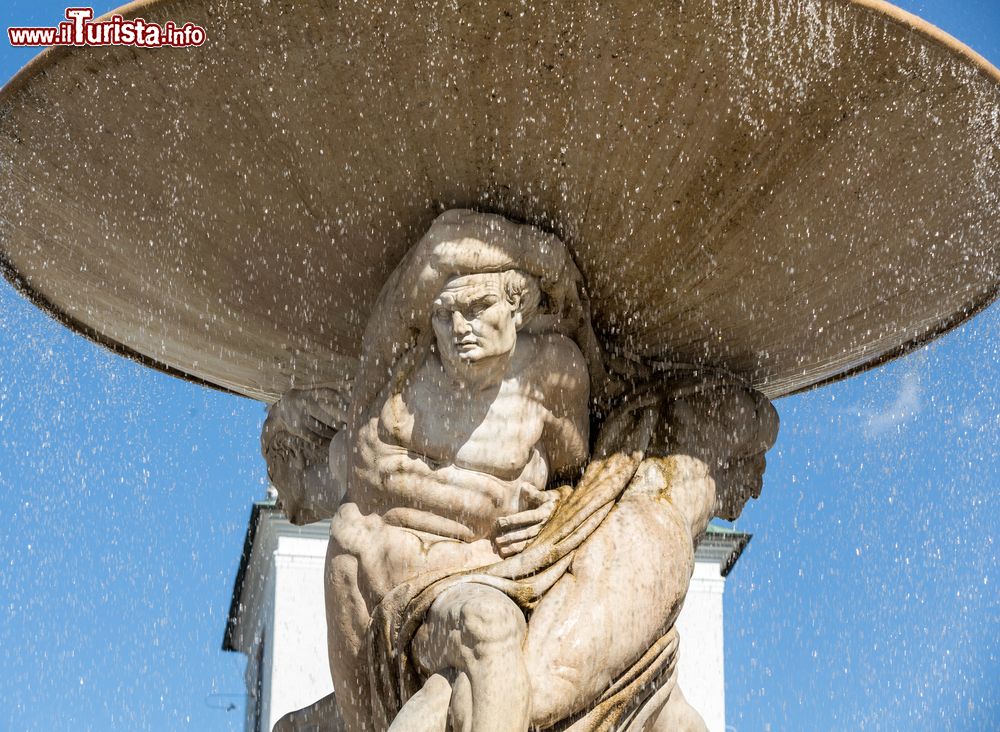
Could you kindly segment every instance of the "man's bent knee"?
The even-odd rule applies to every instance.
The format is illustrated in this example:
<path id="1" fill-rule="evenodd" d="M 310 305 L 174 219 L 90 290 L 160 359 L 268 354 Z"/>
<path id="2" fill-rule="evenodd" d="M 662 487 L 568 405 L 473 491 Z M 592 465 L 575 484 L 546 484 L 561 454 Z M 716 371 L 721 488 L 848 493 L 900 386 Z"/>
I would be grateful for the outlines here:
<path id="1" fill-rule="evenodd" d="M 522 611 L 502 592 L 485 586 L 470 583 L 454 586 L 440 595 L 431 606 L 424 624 L 414 640 L 418 663 L 431 672 L 447 667 L 462 667 L 466 665 L 469 653 L 476 657 L 494 650 L 505 653 L 521 646 L 527 631 L 527 625 Z"/>
<path id="2" fill-rule="evenodd" d="M 522 611 L 504 593 L 485 587 L 475 587 L 462 599 L 456 616 L 457 628 L 460 632 L 463 646 L 475 650 L 487 645 L 502 643 L 522 643 L 527 627 Z"/>

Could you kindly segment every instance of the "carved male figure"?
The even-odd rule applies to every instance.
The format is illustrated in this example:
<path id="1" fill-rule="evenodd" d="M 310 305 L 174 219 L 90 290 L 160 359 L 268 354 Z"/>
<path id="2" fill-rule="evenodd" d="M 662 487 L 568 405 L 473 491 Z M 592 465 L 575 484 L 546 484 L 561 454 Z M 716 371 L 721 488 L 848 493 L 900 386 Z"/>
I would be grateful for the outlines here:
<path id="1" fill-rule="evenodd" d="M 335 516 L 331 536 L 331 597 L 352 596 L 353 608 L 348 618 L 357 637 L 366 631 L 370 611 L 387 592 L 416 575 L 439 570 L 463 570 L 492 564 L 523 547 L 538 531 L 554 503 L 542 492 L 553 476 L 575 474 L 586 460 L 588 449 L 588 375 L 582 354 L 571 340 L 562 335 L 529 335 L 517 332 L 537 306 L 541 293 L 533 278 L 515 270 L 451 278 L 434 301 L 433 324 L 436 346 L 398 393 L 389 393 L 360 430 L 345 503 Z M 528 668 L 522 648 L 527 630 L 521 611 L 503 592 L 480 585 L 459 585 L 437 599 L 413 646 L 415 659 L 430 680 L 409 709 L 404 708 L 405 730 L 421 727 L 437 713 L 449 713 L 458 729 L 501 730 L 527 729 L 531 691 Z M 343 685 L 347 682 L 348 663 L 335 671 Z M 356 649 L 340 647 L 332 654 L 350 658 Z"/>
<path id="2" fill-rule="evenodd" d="M 316 399 L 282 400 L 265 429 L 265 448 L 284 506 L 294 520 L 333 515 L 327 579 L 329 653 L 337 700 L 348 729 L 434 730 L 523 731 L 531 727 L 561 729 L 624 728 L 629 719 L 641 729 L 704 729 L 673 682 L 676 636 L 672 629 L 691 575 L 694 545 L 718 507 L 711 446 L 682 419 L 662 415 L 659 396 L 607 418 L 596 450 L 606 462 L 590 464 L 590 387 L 593 375 L 583 352 L 590 326 L 572 293 L 550 275 L 575 269 L 564 250 L 506 220 L 467 212 L 447 213 L 398 271 L 376 309 L 418 335 L 394 361 L 376 349 L 361 366 L 350 414 L 316 408 Z M 333 422 L 346 424 L 331 441 L 329 463 L 296 455 L 290 470 L 290 432 L 327 439 Z M 377 675 L 395 663 L 403 670 L 380 687 Z M 576 324 L 575 338 L 560 331 L 560 319 Z M 368 335 L 384 333 L 392 322 L 370 325 Z M 400 292 L 413 309 L 392 305 Z M 379 627 L 395 650 L 377 643 Z M 692 454 L 675 454 L 680 440 Z M 664 457 L 641 460 L 651 449 Z"/>

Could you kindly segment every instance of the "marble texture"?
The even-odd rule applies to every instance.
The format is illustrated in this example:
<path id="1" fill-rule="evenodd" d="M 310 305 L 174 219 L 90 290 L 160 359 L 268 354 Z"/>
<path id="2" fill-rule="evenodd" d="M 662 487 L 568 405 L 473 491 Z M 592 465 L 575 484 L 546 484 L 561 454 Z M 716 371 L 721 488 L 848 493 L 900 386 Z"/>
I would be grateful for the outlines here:
<path id="1" fill-rule="evenodd" d="M 587 315 L 584 283 L 565 246 L 551 234 L 492 215 L 457 209 L 441 215 L 387 281 L 367 327 L 361 363 L 350 394 L 332 387 L 292 392 L 271 408 L 261 440 L 271 475 L 290 519 L 301 523 L 332 516 L 326 583 L 329 652 L 337 704 L 347 730 L 627 730 L 705 729 L 676 682 L 679 637 L 674 626 L 692 574 L 694 549 L 713 515 L 736 516 L 747 499 L 759 494 L 765 452 L 776 438 L 777 416 L 766 398 L 727 374 L 679 368 L 663 373 L 636 368 L 628 380 L 610 374 Z M 295 729 L 296 719 L 316 718 L 319 707 L 288 717 L 278 728 Z"/>

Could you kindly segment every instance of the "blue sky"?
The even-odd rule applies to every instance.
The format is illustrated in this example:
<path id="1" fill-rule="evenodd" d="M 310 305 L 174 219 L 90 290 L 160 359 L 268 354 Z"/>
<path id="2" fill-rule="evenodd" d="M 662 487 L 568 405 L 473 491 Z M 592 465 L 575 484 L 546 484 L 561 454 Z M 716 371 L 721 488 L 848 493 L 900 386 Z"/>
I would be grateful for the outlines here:
<path id="1" fill-rule="evenodd" d="M 1000 485 L 1000 308 L 995 308 L 916 354 L 858 378 L 777 402 L 783 428 L 769 461 L 763 497 L 747 509 L 736 526 L 755 537 L 728 581 L 726 593 L 727 714 L 733 730 L 1000 730 L 1000 576 L 995 515 Z M 183 383 L 110 355 L 45 318 L 4 284 L 0 288 L 0 666 L 0 730 L 240 730 L 245 658 L 219 650 L 250 503 L 264 492 L 265 471 L 257 450 L 262 405 Z M 1000 2 L 928 0 L 901 3 L 1000 64 Z M 53 24 L 65 6 L 46 0 L 6 1 L 0 25 Z M 9 47 L 0 44 L 0 76 L 7 79 L 34 54 Z"/>

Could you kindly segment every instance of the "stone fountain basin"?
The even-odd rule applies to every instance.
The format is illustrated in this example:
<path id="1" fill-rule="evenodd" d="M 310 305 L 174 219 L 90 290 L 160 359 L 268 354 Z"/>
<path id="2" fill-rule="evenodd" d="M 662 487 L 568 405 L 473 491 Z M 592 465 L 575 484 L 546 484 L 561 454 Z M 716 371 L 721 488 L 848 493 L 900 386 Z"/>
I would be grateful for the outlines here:
<path id="1" fill-rule="evenodd" d="M 269 402 L 290 387 L 350 379 L 370 308 L 389 273 L 438 212 L 457 206 L 496 212 L 555 231 L 568 243 L 587 282 L 596 330 L 610 354 L 652 363 L 683 362 L 724 366 L 773 399 L 857 372 L 915 348 L 988 306 L 1000 290 L 1000 72 L 952 38 L 888 4 L 871 0 L 710 1 L 511 4 L 492 2 L 232 2 L 173 0 L 131 4 L 121 15 L 204 25 L 209 41 L 189 49 L 65 48 L 44 51 L 0 92 L 0 259 L 8 279 L 53 316 L 99 343 L 170 373 Z"/>

